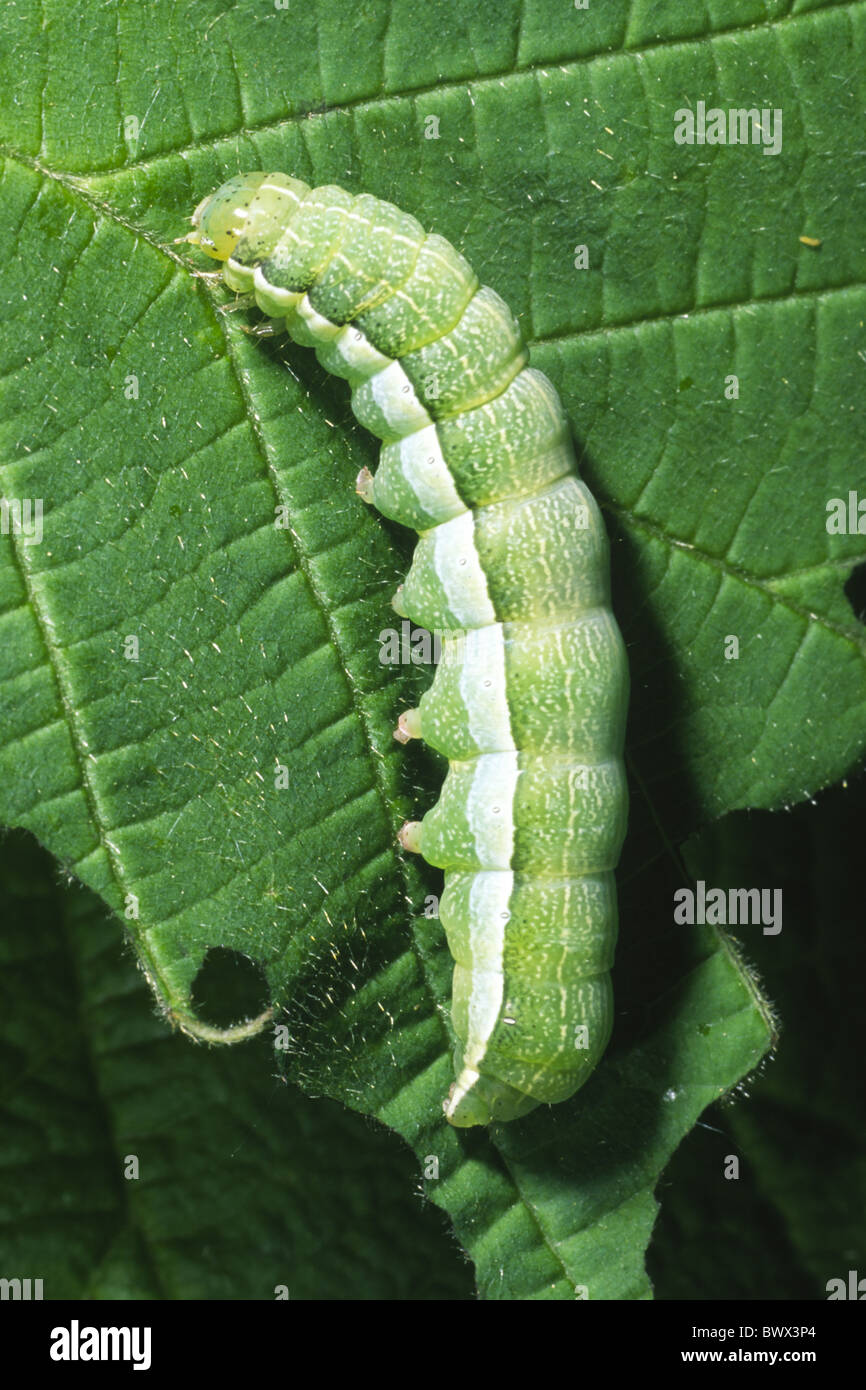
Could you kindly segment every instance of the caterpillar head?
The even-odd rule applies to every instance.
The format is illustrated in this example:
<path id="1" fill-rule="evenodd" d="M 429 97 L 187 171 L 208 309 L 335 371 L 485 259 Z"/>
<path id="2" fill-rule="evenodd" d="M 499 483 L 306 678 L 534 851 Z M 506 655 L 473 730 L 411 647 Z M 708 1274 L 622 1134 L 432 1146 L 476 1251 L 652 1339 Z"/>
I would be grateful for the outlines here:
<path id="1" fill-rule="evenodd" d="M 307 186 L 282 174 L 254 172 L 236 175 L 202 200 L 192 214 L 193 231 L 180 240 L 199 246 L 207 255 L 224 262 L 231 257 L 241 238 L 260 243 L 269 239 L 276 241 L 282 229 L 275 221 L 275 199 L 285 200 L 297 188 L 299 193 L 307 191 Z"/>

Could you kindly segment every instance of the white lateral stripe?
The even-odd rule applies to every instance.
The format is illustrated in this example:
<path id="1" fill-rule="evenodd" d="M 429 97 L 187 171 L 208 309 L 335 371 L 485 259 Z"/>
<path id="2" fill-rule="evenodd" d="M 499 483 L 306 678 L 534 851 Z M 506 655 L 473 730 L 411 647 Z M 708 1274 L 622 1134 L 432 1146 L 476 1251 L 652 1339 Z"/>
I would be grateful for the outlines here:
<path id="1" fill-rule="evenodd" d="M 512 870 L 500 871 L 480 871 L 474 875 L 469 894 L 470 948 L 473 970 L 502 972 L 506 926 L 511 914 L 510 904 L 514 885 L 514 874 Z"/>
<path id="2" fill-rule="evenodd" d="M 501 751 L 515 748 L 507 700 L 504 633 L 502 624 L 494 623 L 481 628 L 470 629 L 464 634 L 460 683 L 460 693 L 467 713 L 470 733 L 477 747 L 484 751 Z"/>
<path id="3" fill-rule="evenodd" d="M 514 879 L 513 871 L 475 874 L 469 898 L 470 919 L 469 942 L 471 957 L 471 990 L 468 1008 L 468 1035 L 457 1085 L 465 1095 L 477 1081 L 481 1065 L 501 1011 L 504 994 L 504 945 Z"/>
<path id="4" fill-rule="evenodd" d="M 308 294 L 304 294 L 300 299 L 295 307 L 293 316 L 287 318 L 287 329 L 291 335 L 292 329 L 292 317 L 296 317 L 302 321 L 309 332 L 316 340 L 324 343 L 332 341 L 341 330 L 341 326 L 334 324 L 315 310 L 310 301 Z"/>
<path id="5" fill-rule="evenodd" d="M 518 755 L 516 751 L 480 754 L 476 761 L 472 781 L 467 798 L 467 817 L 479 861 L 487 869 L 507 870 L 511 868 L 514 845 L 514 801 L 518 775 Z"/>
<path id="6" fill-rule="evenodd" d="M 469 510 L 438 526 L 432 532 L 434 543 L 434 568 L 443 588 L 448 604 L 459 625 L 473 628 L 496 622 L 496 615 L 488 593 L 487 582 L 474 541 L 474 517 Z"/>
<path id="7" fill-rule="evenodd" d="M 223 264 L 224 280 L 233 288 L 236 281 L 246 286 L 250 286 L 254 278 L 254 273 L 251 267 L 239 263 L 233 257 L 229 257 Z"/>
<path id="8" fill-rule="evenodd" d="M 369 379 L 369 386 L 375 403 L 389 427 L 398 435 L 405 435 L 432 423 L 429 414 L 420 402 L 408 377 L 398 361 L 394 361 Z"/>
<path id="9" fill-rule="evenodd" d="M 339 332 L 334 340 L 333 345 L 351 371 L 366 379 L 388 366 L 391 360 L 376 350 L 363 333 L 349 323 Z"/>
<path id="10" fill-rule="evenodd" d="M 433 516 L 439 516 L 445 510 L 455 515 L 468 510 L 458 495 L 450 470 L 443 456 L 435 424 L 430 425 L 407 436 L 400 441 L 398 453 L 402 473 L 413 493 L 423 508 Z"/>
<path id="11" fill-rule="evenodd" d="M 254 272 L 253 281 L 253 288 L 255 292 L 259 292 L 288 313 L 294 310 L 303 296 L 300 292 L 293 292 L 287 289 L 274 285 L 268 281 L 263 273 L 261 266 L 257 266 Z"/>
<path id="12" fill-rule="evenodd" d="M 469 1094 L 474 1086 L 480 1079 L 479 1071 L 469 1067 L 463 1067 L 460 1072 L 453 1086 L 451 1094 L 444 1112 L 449 1116 L 454 1115 L 463 1099 Z"/>

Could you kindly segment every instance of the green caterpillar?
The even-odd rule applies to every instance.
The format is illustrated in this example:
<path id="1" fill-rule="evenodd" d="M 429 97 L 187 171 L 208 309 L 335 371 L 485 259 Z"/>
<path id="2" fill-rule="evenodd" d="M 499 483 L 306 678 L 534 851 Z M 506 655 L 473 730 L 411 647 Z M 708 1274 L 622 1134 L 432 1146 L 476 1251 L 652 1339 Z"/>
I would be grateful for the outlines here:
<path id="1" fill-rule="evenodd" d="M 567 423 L 553 385 L 532 367 L 516 321 L 499 295 L 479 283 L 466 261 L 450 244 L 389 203 L 329 186 L 315 189 L 281 173 L 255 172 L 234 177 L 196 207 L 188 240 L 224 264 L 223 279 L 234 290 L 251 291 L 263 313 L 282 320 L 295 342 L 314 347 L 324 368 L 350 381 L 354 414 L 384 445 L 377 474 L 362 471 L 357 490 L 385 515 L 421 533 L 410 571 L 393 602 L 398 614 L 445 635 L 435 680 L 418 707 L 401 715 L 395 737 L 421 737 L 450 760 L 441 798 L 423 820 L 402 826 L 400 843 L 447 872 L 440 916 L 455 963 L 452 1006 L 456 1079 L 443 1106 L 448 1121 L 462 1127 L 522 1117 L 541 1103 L 567 1100 L 590 1076 L 607 1044 L 612 1024 L 611 970 L 617 927 L 614 875 L 626 827 L 627 793 L 622 754 L 629 681 L 624 644 L 609 605 L 608 543 L 598 506 L 578 477 Z"/>

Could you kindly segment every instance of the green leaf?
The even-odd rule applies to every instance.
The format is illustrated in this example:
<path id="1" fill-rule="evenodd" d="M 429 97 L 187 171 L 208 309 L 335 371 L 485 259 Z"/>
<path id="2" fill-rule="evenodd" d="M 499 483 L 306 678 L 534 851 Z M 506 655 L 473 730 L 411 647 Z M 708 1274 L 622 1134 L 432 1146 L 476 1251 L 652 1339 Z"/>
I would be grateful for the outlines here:
<path id="1" fill-rule="evenodd" d="M 665 1175 L 666 1197 L 653 1241 L 650 1264 L 658 1293 L 674 1298 L 826 1299 L 830 1282 L 866 1265 L 866 1105 L 860 1079 L 865 1033 L 860 996 L 866 952 L 862 928 L 862 828 L 866 807 L 866 779 L 862 776 L 796 808 L 788 817 L 742 812 L 701 832 L 685 848 L 693 873 L 725 888 L 766 878 L 778 886 L 783 907 L 780 933 L 751 935 L 745 948 L 775 1000 L 784 1025 L 771 1062 L 749 1085 L 747 1094 L 713 1107 L 682 1147 Z M 731 1177 L 729 1156 L 738 1156 L 739 1172 Z"/>
<path id="2" fill-rule="evenodd" d="M 152 997 L 108 914 L 92 893 L 59 888 L 47 857 L 28 837 L 16 832 L 0 843 L 4 909 L 0 954 L 0 1052 L 3 1074 L 3 1182 L 0 1200 L 4 1277 L 42 1278 L 44 1298 L 269 1300 L 283 1288 L 291 1299 L 451 1299 L 469 1296 L 472 1281 L 440 1214 L 416 1201 L 411 1153 L 331 1101 L 312 1102 L 274 1079 L 265 1039 L 246 1047 L 204 1050 L 170 1035 L 153 1011 Z"/>
<path id="3" fill-rule="evenodd" d="M 785 806 L 840 778 L 866 745 L 866 644 L 843 587 L 866 550 L 863 535 L 827 533 L 827 502 L 866 490 L 859 334 L 866 307 L 857 131 L 866 6 L 739 0 L 715 23 L 684 3 L 591 6 L 319 5 L 299 12 L 201 2 L 184 14 L 160 0 L 143 9 L 87 3 L 54 19 L 10 4 L 0 17 L 10 102 L 0 114 L 7 334 L 2 345 L 2 487 L 5 498 L 43 501 L 44 539 L 0 536 L 0 821 L 27 829 L 123 920 L 166 1016 L 204 1037 L 222 1027 L 195 981 L 217 947 L 257 962 L 265 980 L 246 1013 L 274 1002 L 288 1030 L 290 1079 L 391 1124 L 417 1150 L 429 1197 L 448 1211 L 487 1297 L 647 1297 L 643 1260 L 659 1173 L 704 1107 L 754 1067 L 770 1041 L 769 1009 L 727 941 L 714 929 L 672 930 L 672 892 L 687 881 L 673 849 L 695 827 L 734 808 Z M 399 857 L 393 835 L 403 815 L 433 803 L 442 768 L 424 749 L 398 750 L 389 732 L 426 677 L 380 664 L 378 634 L 394 622 L 388 599 L 407 564 L 413 539 L 367 511 L 351 490 L 358 468 L 375 464 L 376 444 L 352 423 L 346 392 L 299 349 L 258 343 L 175 245 L 196 202 L 237 168 L 270 167 L 388 197 L 452 240 L 521 316 L 535 361 L 559 387 L 612 532 L 615 607 L 628 641 L 634 687 L 629 734 L 634 809 L 624 861 L 615 1040 L 596 1076 L 572 1103 L 487 1134 L 455 1135 L 440 1118 L 451 1073 L 446 1018 L 449 964 L 437 924 L 421 914 L 438 876 Z M 698 103 L 783 111 L 783 149 L 675 144 L 675 112 Z M 588 246 L 589 269 L 575 269 L 575 246 Z"/>

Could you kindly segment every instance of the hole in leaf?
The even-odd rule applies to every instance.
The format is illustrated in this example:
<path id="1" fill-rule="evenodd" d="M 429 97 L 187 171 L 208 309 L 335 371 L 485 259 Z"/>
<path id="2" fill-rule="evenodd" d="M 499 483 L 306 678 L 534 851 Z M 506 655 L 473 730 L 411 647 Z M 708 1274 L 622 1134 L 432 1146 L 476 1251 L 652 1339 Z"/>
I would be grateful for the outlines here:
<path id="1" fill-rule="evenodd" d="M 199 1019 L 215 1027 L 227 1028 L 259 1015 L 268 1006 L 270 991 L 264 971 L 260 965 L 241 953 L 224 947 L 215 947 L 209 951 L 193 983 L 190 1000 Z"/>
<path id="2" fill-rule="evenodd" d="M 849 601 L 857 619 L 862 624 L 866 624 L 866 563 L 860 563 L 853 569 L 844 586 L 844 591 Z"/>

